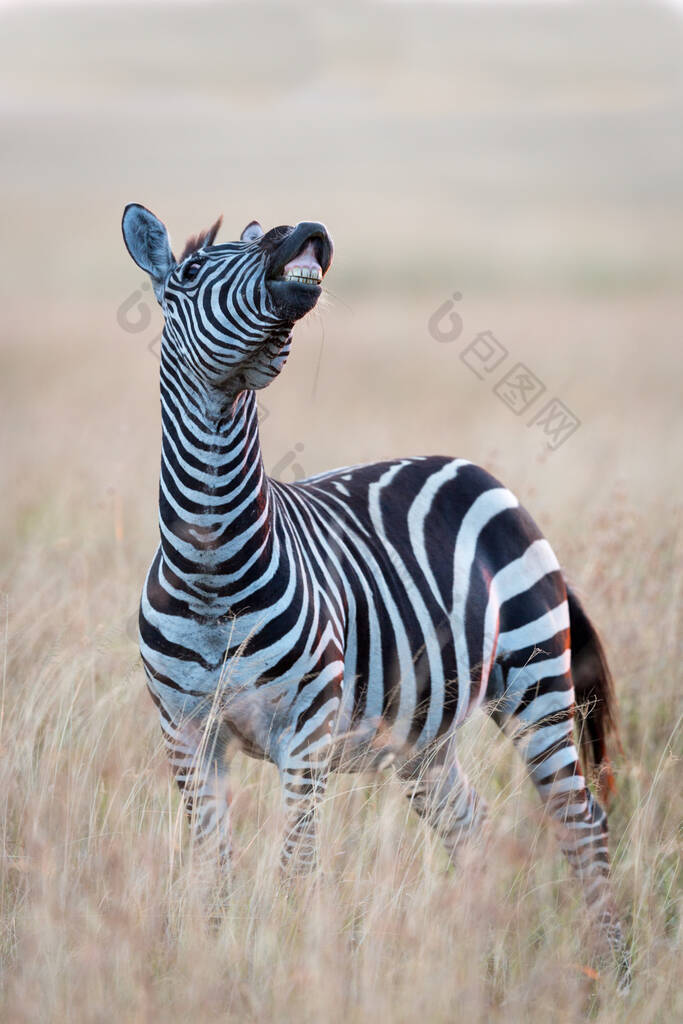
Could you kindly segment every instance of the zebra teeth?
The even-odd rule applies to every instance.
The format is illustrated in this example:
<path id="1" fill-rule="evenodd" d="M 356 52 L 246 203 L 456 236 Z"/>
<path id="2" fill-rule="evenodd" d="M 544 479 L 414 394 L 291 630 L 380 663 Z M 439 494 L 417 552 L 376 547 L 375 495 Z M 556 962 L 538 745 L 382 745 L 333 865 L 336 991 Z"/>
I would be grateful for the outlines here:
<path id="1" fill-rule="evenodd" d="M 322 280 L 322 273 L 319 267 L 295 267 L 284 272 L 281 279 L 287 281 L 293 281 L 297 283 L 319 285 Z"/>

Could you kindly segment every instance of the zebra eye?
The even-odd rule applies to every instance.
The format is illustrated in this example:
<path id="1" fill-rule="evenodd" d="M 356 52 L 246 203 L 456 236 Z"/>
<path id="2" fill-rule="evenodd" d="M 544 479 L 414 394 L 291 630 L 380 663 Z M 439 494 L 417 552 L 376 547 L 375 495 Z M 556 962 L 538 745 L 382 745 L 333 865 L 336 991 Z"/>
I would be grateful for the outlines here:
<path id="1" fill-rule="evenodd" d="M 192 260 L 187 264 L 183 270 L 182 277 L 183 281 L 191 281 L 195 279 L 202 265 L 202 260 Z"/>

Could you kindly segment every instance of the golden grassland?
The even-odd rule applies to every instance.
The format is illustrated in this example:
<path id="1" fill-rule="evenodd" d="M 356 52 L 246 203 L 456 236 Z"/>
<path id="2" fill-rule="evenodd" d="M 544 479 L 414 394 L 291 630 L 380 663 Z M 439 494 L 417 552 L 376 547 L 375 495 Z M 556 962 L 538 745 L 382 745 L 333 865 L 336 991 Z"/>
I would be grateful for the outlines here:
<path id="1" fill-rule="evenodd" d="M 682 107 L 676 53 L 678 23 L 661 10 L 488 12 L 351 4 L 346 12 L 293 5 L 259 12 L 241 5 L 159 13 L 153 8 L 3 14 L 1 63 L 4 197 L 11 244 L 2 247 L 2 416 L 0 790 L 0 1017 L 4 1021 L 367 1021 L 680 1021 L 681 625 L 680 340 L 683 186 L 680 140 L 671 132 Z M 477 717 L 463 728 L 463 761 L 491 808 L 491 829 L 455 872 L 391 775 L 337 777 L 322 808 L 319 876 L 284 886 L 277 871 L 281 821 L 276 770 L 239 756 L 234 763 L 235 870 L 221 925 L 208 930 L 192 881 L 185 826 L 140 668 L 135 638 L 137 597 L 155 545 L 159 439 L 156 343 L 161 321 L 119 239 L 118 220 L 125 201 L 145 201 L 167 220 L 177 242 L 225 209 L 227 240 L 255 215 L 266 224 L 319 217 L 328 223 L 338 248 L 322 308 L 299 328 L 285 373 L 262 397 L 265 465 L 283 477 L 400 454 L 451 453 L 482 463 L 512 488 L 540 523 L 602 633 L 616 680 L 624 753 L 616 759 L 618 791 L 610 816 L 614 885 L 634 955 L 633 992 L 620 1001 L 608 975 L 596 980 L 582 905 L 512 749 L 489 722 Z M 487 328 L 524 364 L 581 419 L 578 431 L 556 451 L 461 361 L 462 347 Z M 450 343 L 433 340 L 428 318 L 458 288 L 462 333 Z M 121 307 L 137 290 L 142 328 Z"/>
<path id="2" fill-rule="evenodd" d="M 511 443 L 510 471 L 527 503 L 543 510 L 542 522 L 604 635 L 617 681 L 625 755 L 618 762 L 618 793 L 611 816 L 614 882 L 634 950 L 635 983 L 629 999 L 616 1003 L 609 978 L 597 985 L 582 970 L 590 967 L 583 910 L 512 750 L 487 721 L 476 720 L 463 730 L 464 761 L 491 805 L 491 838 L 470 852 L 484 872 L 449 873 L 437 842 L 409 812 L 401 787 L 391 776 L 338 777 L 322 814 L 321 877 L 314 883 L 282 887 L 276 868 L 280 823 L 275 769 L 237 757 L 234 810 L 237 853 L 233 889 L 218 933 L 207 932 L 191 891 L 183 818 L 161 749 L 155 712 L 145 690 L 135 643 L 135 601 L 154 543 L 154 485 L 157 454 L 154 358 L 113 333 L 95 346 L 86 334 L 63 345 L 61 362 L 49 354 L 54 339 L 36 338 L 30 374 L 16 351 L 9 420 L 17 423 L 24 403 L 32 426 L 15 439 L 16 501 L 5 503 L 7 552 L 2 707 L 2 947 L 6 1020 L 200 1019 L 365 1020 L 377 1014 L 393 1020 L 512 1019 L 580 1019 L 591 1007 L 596 1020 L 676 1020 L 679 897 L 677 829 L 680 822 L 680 530 L 667 478 L 657 469 L 641 467 L 648 490 L 604 475 L 596 455 L 603 445 L 615 458 L 623 443 L 610 420 L 601 429 L 599 394 L 575 437 L 550 457 L 525 459 Z M 277 388 L 286 409 L 270 408 L 263 430 L 267 461 L 306 437 L 305 455 L 316 460 L 339 443 L 285 412 L 302 408 L 311 382 L 295 354 Z M 378 401 L 366 384 L 344 442 L 364 455 L 373 446 L 373 430 L 403 435 L 402 418 L 418 416 L 420 403 L 406 381 Z M 357 335 L 347 343 L 331 309 L 325 312 L 326 350 L 342 348 L 365 381 L 376 372 L 362 354 L 380 310 L 360 303 L 356 308 Z M 614 386 L 622 401 L 638 402 L 641 380 L 628 361 Z M 478 383 L 456 358 L 456 411 Z M 384 318 L 387 349 L 402 328 L 396 310 Z M 554 459 L 575 483 L 552 491 Z M 591 431 L 595 463 L 580 455 L 579 438 Z M 437 390 L 439 369 L 426 376 L 425 391 Z M 315 325 L 301 329 L 302 346 L 315 340 Z M 316 402 L 345 384 L 334 376 Z M 460 452 L 477 448 L 472 424 Z M 556 307 L 579 317 L 587 311 L 565 302 Z M 508 431 L 514 443 L 525 429 L 514 421 Z M 502 445 L 482 462 L 504 462 Z M 453 430 L 471 414 L 453 411 Z M 424 445 L 437 445 L 438 419 Z M 662 313 L 657 301 L 646 318 Z"/>

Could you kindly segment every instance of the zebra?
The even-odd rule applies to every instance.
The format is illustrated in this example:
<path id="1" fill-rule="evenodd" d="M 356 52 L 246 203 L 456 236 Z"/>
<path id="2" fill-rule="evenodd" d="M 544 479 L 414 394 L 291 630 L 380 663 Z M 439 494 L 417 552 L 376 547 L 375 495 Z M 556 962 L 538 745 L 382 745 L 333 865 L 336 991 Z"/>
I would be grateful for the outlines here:
<path id="1" fill-rule="evenodd" d="M 439 456 L 403 458 L 343 468 L 289 484 L 267 477 L 260 448 L 256 394 L 278 376 L 288 358 L 294 324 L 315 307 L 334 251 L 326 226 L 312 221 L 265 230 L 252 220 L 235 243 L 215 244 L 222 219 L 188 242 L 176 260 L 165 225 L 144 206 L 129 203 L 122 217 L 123 238 L 135 263 L 148 274 L 164 316 L 160 372 L 162 443 L 159 494 L 160 542 L 142 590 L 139 617 L 140 652 L 176 782 L 183 794 L 194 844 L 221 877 L 229 873 L 231 854 L 229 762 L 234 749 L 276 764 L 281 778 L 286 824 L 280 863 L 288 873 L 308 872 L 316 865 L 316 812 L 331 771 L 393 766 L 414 808 L 436 831 L 454 864 L 462 844 L 486 820 L 486 806 L 464 773 L 457 755 L 457 728 L 481 706 L 517 746 L 593 915 L 602 946 L 612 948 L 622 989 L 629 984 L 629 957 L 610 887 L 607 815 L 588 787 L 574 740 L 575 717 L 579 711 L 583 764 L 597 776 L 602 798 L 614 787 L 605 743 L 616 727 L 614 690 L 602 643 L 544 536 L 514 495 L 482 468 L 465 460 Z"/>

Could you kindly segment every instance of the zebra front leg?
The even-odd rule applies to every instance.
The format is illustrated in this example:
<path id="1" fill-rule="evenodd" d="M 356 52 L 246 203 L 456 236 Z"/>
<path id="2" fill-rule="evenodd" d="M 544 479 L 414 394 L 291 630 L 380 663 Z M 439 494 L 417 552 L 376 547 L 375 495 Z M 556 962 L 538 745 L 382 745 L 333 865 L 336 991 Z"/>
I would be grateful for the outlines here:
<path id="1" fill-rule="evenodd" d="M 232 849 L 230 819 L 230 794 L 227 775 L 228 769 L 226 756 L 229 733 L 225 726 L 209 720 L 184 719 L 180 724 L 170 723 L 161 718 L 167 751 L 176 782 L 181 792 L 190 828 L 195 875 L 207 884 L 226 880 L 229 871 Z"/>
<path id="2" fill-rule="evenodd" d="M 407 795 L 415 811 L 431 825 L 443 841 L 451 862 L 455 862 L 458 850 L 469 838 L 480 830 L 487 818 L 487 805 L 471 785 L 459 762 L 454 749 L 454 737 L 450 738 L 435 751 L 427 752 L 417 759 L 412 760 L 399 769 L 399 776 L 408 783 Z"/>
<path id="3" fill-rule="evenodd" d="M 295 705 L 296 723 L 286 741 L 279 763 L 286 819 L 285 835 L 280 858 L 281 870 L 287 874 L 308 874 L 317 866 L 317 834 L 316 821 L 318 808 L 325 792 L 330 767 L 333 733 L 339 708 L 342 677 L 338 669 L 333 674 L 327 669 L 303 692 L 303 710 L 300 699 Z"/>
<path id="4" fill-rule="evenodd" d="M 280 857 L 280 870 L 289 875 L 303 875 L 312 872 L 317 864 L 317 810 L 325 792 L 329 768 L 327 764 L 320 762 L 307 768 L 285 767 L 281 772 L 286 818 L 286 829 Z"/>

